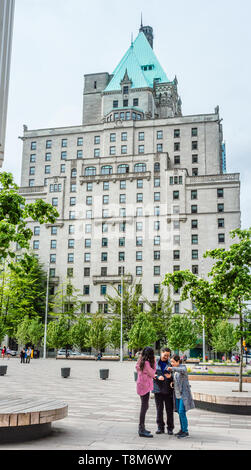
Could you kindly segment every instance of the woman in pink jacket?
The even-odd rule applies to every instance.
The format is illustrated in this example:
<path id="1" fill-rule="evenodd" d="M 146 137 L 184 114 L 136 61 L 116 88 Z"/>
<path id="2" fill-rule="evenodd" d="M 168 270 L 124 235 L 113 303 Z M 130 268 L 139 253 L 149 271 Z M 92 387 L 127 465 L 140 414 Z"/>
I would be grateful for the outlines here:
<path id="1" fill-rule="evenodd" d="M 138 432 L 140 437 L 145 437 L 149 438 L 154 436 L 150 432 L 145 429 L 145 416 L 149 406 L 150 391 L 153 390 L 153 380 L 156 375 L 156 363 L 153 349 L 149 347 L 145 347 L 136 365 L 136 369 L 138 373 L 137 384 L 137 394 L 140 395 L 141 401 L 141 405 L 139 425 L 139 430 Z"/>

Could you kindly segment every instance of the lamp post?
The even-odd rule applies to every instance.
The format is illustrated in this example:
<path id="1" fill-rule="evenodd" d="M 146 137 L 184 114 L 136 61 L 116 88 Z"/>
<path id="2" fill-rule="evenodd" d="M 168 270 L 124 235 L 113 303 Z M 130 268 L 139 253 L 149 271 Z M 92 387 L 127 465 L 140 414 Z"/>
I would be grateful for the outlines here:
<path id="1" fill-rule="evenodd" d="M 123 360 L 123 275 L 121 275 L 121 323 L 120 340 L 120 361 L 122 364 Z"/>
<path id="2" fill-rule="evenodd" d="M 44 346 L 43 359 L 46 359 L 46 350 L 47 332 L 47 324 L 48 310 L 48 306 L 49 288 L 49 262 L 48 260 L 47 276 L 46 293 L 46 300 L 45 315 L 45 319 L 44 336 Z"/>

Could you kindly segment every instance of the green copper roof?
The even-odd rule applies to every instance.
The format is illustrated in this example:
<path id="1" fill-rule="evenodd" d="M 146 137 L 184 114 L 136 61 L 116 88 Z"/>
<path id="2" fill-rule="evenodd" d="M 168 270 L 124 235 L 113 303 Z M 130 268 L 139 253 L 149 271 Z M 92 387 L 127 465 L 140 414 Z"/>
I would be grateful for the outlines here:
<path id="1" fill-rule="evenodd" d="M 132 88 L 153 87 L 153 83 L 154 79 L 159 79 L 160 82 L 169 82 L 169 81 L 153 51 L 144 33 L 140 32 L 125 54 L 122 59 L 113 72 L 113 77 L 104 91 L 110 91 L 121 90 L 121 86 L 120 82 L 123 80 L 126 70 L 130 80 L 132 81 Z"/>

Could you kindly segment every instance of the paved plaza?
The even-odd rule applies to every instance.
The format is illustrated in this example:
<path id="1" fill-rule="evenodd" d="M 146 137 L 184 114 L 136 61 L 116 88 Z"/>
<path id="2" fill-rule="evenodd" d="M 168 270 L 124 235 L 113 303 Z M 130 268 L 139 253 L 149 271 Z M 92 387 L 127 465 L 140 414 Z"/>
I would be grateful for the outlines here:
<path id="1" fill-rule="evenodd" d="M 16 358 L 0 360 L 0 364 L 8 364 L 7 375 L 0 377 L 0 400 L 9 397 L 28 398 L 26 397 L 56 398 L 67 402 L 69 406 L 68 417 L 53 423 L 53 431 L 51 435 L 42 439 L 21 443 L 0 445 L 0 450 L 6 449 L 31 450 L 128 450 L 166 450 L 170 449 L 199 450 L 251 450 L 251 416 L 245 416 L 208 412 L 203 410 L 195 409 L 188 412 L 189 431 L 190 435 L 187 439 L 180 440 L 173 436 L 155 434 L 156 428 L 155 401 L 151 399 L 146 418 L 146 427 L 154 433 L 153 439 L 140 438 L 137 433 L 140 404 L 140 400 L 136 393 L 136 385 L 134 379 L 135 362 L 105 362 L 44 359 L 32 360 L 30 364 L 20 364 L 20 360 Z M 224 383 L 191 381 L 192 391 L 219 394 L 226 394 L 238 388 L 238 384 L 229 382 Z M 99 368 L 110 368 L 109 380 L 100 380 L 99 375 Z M 71 373 L 70 378 L 65 379 L 61 377 L 61 367 L 71 367 Z M 251 384 L 244 384 L 245 393 L 240 396 L 251 396 Z M 179 418 L 175 412 L 175 432 L 179 430 Z"/>

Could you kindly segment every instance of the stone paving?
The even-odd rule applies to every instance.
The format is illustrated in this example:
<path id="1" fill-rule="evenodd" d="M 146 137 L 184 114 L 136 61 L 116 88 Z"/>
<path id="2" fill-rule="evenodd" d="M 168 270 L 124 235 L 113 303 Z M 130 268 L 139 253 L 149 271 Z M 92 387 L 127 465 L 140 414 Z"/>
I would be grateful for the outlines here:
<path id="1" fill-rule="evenodd" d="M 154 434 L 153 440 L 141 438 L 137 435 L 140 400 L 136 393 L 136 387 L 134 379 L 135 362 L 109 362 L 79 361 L 47 359 L 32 360 L 30 364 L 20 364 L 20 359 L 12 358 L 8 359 L 0 359 L 0 364 L 8 364 L 7 375 L 0 377 L 0 400 L 7 397 L 28 397 L 55 398 L 66 401 L 69 406 L 69 413 L 67 418 L 53 423 L 53 431 L 51 435 L 45 438 L 24 443 L 0 445 L 0 450 L 6 449 L 31 450 L 135 450 L 166 450 L 171 449 L 198 450 L 244 450 L 251 449 L 251 416 L 245 416 L 216 413 L 195 409 L 188 412 L 189 431 L 190 437 L 180 440 L 173 436 L 155 434 L 156 426 L 155 402 L 151 398 L 146 420 L 146 425 Z M 233 390 L 238 388 L 236 383 L 196 382 L 191 382 L 192 391 L 208 393 L 231 394 Z M 110 368 L 110 378 L 104 381 L 99 378 L 99 368 Z M 71 374 L 69 378 L 65 379 L 61 377 L 61 367 L 71 367 Z M 251 384 L 243 384 L 247 396 L 251 396 Z M 179 431 L 179 418 L 175 412 L 175 431 Z"/>

